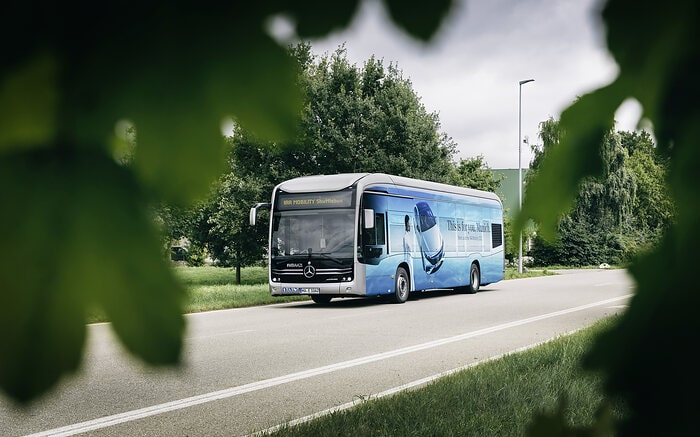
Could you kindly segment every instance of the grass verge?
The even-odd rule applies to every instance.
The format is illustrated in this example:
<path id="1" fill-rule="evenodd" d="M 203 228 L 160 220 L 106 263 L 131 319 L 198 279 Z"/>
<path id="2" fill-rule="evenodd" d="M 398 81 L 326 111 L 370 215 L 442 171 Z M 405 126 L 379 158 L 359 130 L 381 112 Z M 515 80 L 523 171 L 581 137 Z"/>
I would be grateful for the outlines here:
<path id="1" fill-rule="evenodd" d="M 567 425 L 571 427 L 591 426 L 603 398 L 600 378 L 581 369 L 580 361 L 598 333 L 614 324 L 617 318 L 613 316 L 575 334 L 559 338 L 531 350 L 506 356 L 435 381 L 427 386 L 379 399 L 364 402 L 351 409 L 335 412 L 323 417 L 294 426 L 284 426 L 277 431 L 264 434 L 274 436 L 434 436 L 522 436 L 526 434 L 534 417 L 544 413 L 550 415 L 561 413 Z M 623 416 L 623 405 L 612 403 L 610 412 L 615 419 Z M 564 398 L 566 407 L 560 412 L 559 407 Z"/>
<path id="2" fill-rule="evenodd" d="M 215 310 L 246 307 L 293 301 L 308 300 L 309 296 L 295 296 L 275 297 L 271 296 L 267 282 L 268 276 L 266 267 L 249 267 L 241 270 L 241 285 L 235 285 L 235 268 L 208 267 L 177 267 L 176 272 L 188 289 L 188 301 L 186 307 L 187 313 Z"/>
<path id="3" fill-rule="evenodd" d="M 255 306 L 276 303 L 309 300 L 309 296 L 294 296 L 274 297 L 270 295 L 267 283 L 268 275 L 266 267 L 246 267 L 241 270 L 241 285 L 235 284 L 236 273 L 234 268 L 225 268 L 208 266 L 198 267 L 174 266 L 175 273 L 186 287 L 188 299 L 185 305 L 185 312 L 188 313 Z M 513 279 L 556 274 L 546 269 L 528 270 L 519 275 L 516 268 L 507 267 L 504 279 Z M 102 311 L 95 309 L 88 314 L 88 323 L 104 322 L 109 320 Z"/>
<path id="4" fill-rule="evenodd" d="M 235 269 L 206 266 L 207 267 L 176 267 L 175 271 L 188 289 L 188 302 L 186 306 L 186 313 L 254 306 L 293 301 L 309 300 L 309 296 L 296 296 L 274 297 L 270 295 L 267 283 L 268 276 L 266 267 L 248 267 L 241 270 L 241 285 L 235 285 Z M 550 275 L 554 273 L 545 269 L 541 270 L 529 270 L 519 274 L 515 268 L 506 268 L 506 279 Z"/>
<path id="5" fill-rule="evenodd" d="M 185 313 L 246 307 L 293 301 L 309 300 L 309 296 L 295 296 L 275 297 L 271 296 L 267 285 L 268 275 L 266 267 L 246 267 L 241 270 L 241 285 L 235 284 L 236 273 L 234 268 L 225 268 L 208 266 L 198 267 L 174 266 L 174 272 L 187 289 L 187 301 L 185 305 Z M 109 320 L 101 309 L 94 309 L 88 313 L 88 323 L 105 322 Z"/>

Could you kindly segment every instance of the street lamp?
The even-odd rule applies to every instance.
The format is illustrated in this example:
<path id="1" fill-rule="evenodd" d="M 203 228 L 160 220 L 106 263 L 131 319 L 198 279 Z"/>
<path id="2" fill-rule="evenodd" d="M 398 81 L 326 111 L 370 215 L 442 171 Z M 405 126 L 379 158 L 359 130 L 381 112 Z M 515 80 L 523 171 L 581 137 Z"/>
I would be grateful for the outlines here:
<path id="1" fill-rule="evenodd" d="M 522 167 L 521 162 L 522 136 L 521 132 L 522 118 L 522 112 L 521 108 L 522 104 L 522 85 L 534 81 L 534 79 L 528 79 L 519 81 L 519 108 L 518 147 L 519 151 L 518 166 L 519 205 L 519 209 L 522 210 Z M 518 269 L 519 274 L 523 272 L 522 261 L 522 230 L 519 236 L 519 246 Z"/>

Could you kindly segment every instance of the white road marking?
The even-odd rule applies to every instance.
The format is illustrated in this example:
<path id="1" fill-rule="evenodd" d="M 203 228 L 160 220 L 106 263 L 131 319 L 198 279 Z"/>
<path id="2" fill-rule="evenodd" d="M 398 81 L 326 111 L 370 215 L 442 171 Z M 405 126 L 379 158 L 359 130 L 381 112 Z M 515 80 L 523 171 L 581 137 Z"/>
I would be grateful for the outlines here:
<path id="1" fill-rule="evenodd" d="M 244 394 L 345 369 L 445 345 L 515 327 L 611 303 L 631 297 L 630 294 L 567 309 L 515 321 L 442 339 L 337 363 L 226 389 L 203 394 L 139 409 L 116 414 L 32 434 L 26 437 L 65 436 L 70 436 L 108 427 L 135 420 L 197 405 Z"/>
<path id="2" fill-rule="evenodd" d="M 306 416 L 250 434 L 249 437 L 261 437 L 275 432 L 286 427 L 290 427 L 322 417 L 329 414 L 345 410 L 368 401 L 378 399 L 395 394 L 400 392 L 427 384 L 436 380 L 482 364 L 487 362 L 496 360 L 511 354 L 522 352 L 537 347 L 564 336 L 570 335 L 575 333 L 579 330 L 575 330 L 529 345 L 521 347 L 509 352 L 490 357 L 474 362 L 465 365 L 398 386 L 376 394 L 371 395 Z"/>

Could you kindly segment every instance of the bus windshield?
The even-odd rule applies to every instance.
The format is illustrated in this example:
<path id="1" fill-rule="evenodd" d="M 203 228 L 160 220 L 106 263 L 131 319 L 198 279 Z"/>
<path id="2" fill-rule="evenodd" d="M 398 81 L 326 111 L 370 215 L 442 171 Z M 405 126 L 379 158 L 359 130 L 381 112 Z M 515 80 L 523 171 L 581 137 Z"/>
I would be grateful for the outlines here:
<path id="1" fill-rule="evenodd" d="M 274 213 L 271 246 L 271 258 L 300 256 L 311 257 L 353 258 L 353 249 L 354 209 L 315 209 L 306 210 L 281 211 Z"/>

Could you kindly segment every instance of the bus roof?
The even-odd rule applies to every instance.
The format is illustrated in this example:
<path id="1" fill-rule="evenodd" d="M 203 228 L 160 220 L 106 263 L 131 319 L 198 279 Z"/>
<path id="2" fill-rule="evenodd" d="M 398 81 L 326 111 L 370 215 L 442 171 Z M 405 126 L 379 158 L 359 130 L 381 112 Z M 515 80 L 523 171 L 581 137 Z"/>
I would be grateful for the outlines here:
<path id="1" fill-rule="evenodd" d="M 379 173 L 346 173 L 342 174 L 303 176 L 280 183 L 276 188 L 289 193 L 315 192 L 328 191 L 336 191 L 355 186 L 362 191 L 381 185 L 393 185 L 399 187 L 415 188 L 454 194 L 458 194 L 495 200 L 501 203 L 500 199 L 495 193 L 468 188 L 410 178 Z"/>

